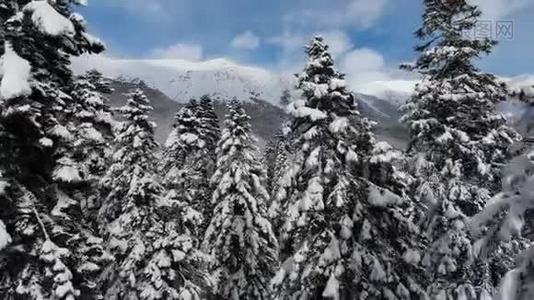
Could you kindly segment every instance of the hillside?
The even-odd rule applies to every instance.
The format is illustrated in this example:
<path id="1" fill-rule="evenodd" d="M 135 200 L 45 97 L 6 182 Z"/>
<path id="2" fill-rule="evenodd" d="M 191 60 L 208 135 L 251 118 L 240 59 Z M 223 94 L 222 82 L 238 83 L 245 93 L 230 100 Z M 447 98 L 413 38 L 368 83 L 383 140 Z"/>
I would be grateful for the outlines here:
<path id="1" fill-rule="evenodd" d="M 175 114 L 184 104 L 173 100 L 158 89 L 150 87 L 142 81 L 137 81 L 113 80 L 114 93 L 110 97 L 112 107 L 117 107 L 123 105 L 127 99 L 125 95 L 130 90 L 137 88 L 141 88 L 149 98 L 154 108 L 151 114 L 152 119 L 157 122 L 156 135 L 158 141 L 164 142 L 172 126 L 173 119 Z M 356 97 L 361 114 L 378 123 L 375 129 L 378 138 L 389 142 L 395 146 L 402 148 L 406 144 L 407 136 L 407 132 L 398 122 L 399 114 L 395 105 L 388 101 L 371 96 L 357 94 Z M 254 97 L 248 97 L 244 103 L 244 108 L 251 118 L 251 124 L 254 134 L 258 138 L 260 146 L 263 146 L 265 142 L 273 137 L 283 122 L 289 120 L 289 116 L 280 107 Z M 224 100 L 214 100 L 215 111 L 222 122 L 227 111 Z"/>
<path id="2" fill-rule="evenodd" d="M 135 81 L 131 82 L 120 80 L 114 80 L 112 85 L 114 89 L 113 93 L 110 97 L 110 104 L 114 107 L 118 107 L 124 105 L 127 99 L 126 94 L 131 90 L 137 88 L 142 89 L 150 100 L 154 109 L 150 115 L 157 124 L 156 133 L 156 137 L 159 142 L 163 143 L 171 129 L 175 113 L 181 108 L 184 104 L 171 99 L 159 90 L 148 86 L 142 81 Z M 256 100 L 244 102 L 244 108 L 251 118 L 251 124 L 254 133 L 259 140 L 261 146 L 267 140 L 271 139 L 278 128 L 288 117 L 280 107 L 271 104 L 265 101 L 254 99 Z M 214 103 L 216 113 L 222 122 L 227 111 L 225 102 L 217 99 Z"/>

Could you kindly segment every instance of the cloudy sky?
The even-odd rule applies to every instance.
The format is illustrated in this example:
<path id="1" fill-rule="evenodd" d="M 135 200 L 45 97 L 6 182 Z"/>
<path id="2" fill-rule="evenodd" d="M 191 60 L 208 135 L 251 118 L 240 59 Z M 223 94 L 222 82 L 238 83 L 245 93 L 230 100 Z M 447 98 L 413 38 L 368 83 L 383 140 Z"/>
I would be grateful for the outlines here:
<path id="1" fill-rule="evenodd" d="M 88 7 L 81 9 L 90 25 L 90 31 L 104 40 L 108 46 L 107 56 L 119 58 L 178 58 L 193 61 L 200 61 L 217 58 L 226 58 L 241 64 L 254 65 L 276 72 L 293 72 L 300 68 L 304 59 L 303 46 L 313 34 L 320 33 L 326 38 L 340 68 L 347 73 L 353 82 L 382 81 L 410 78 L 409 74 L 398 71 L 399 63 L 413 60 L 415 56 L 413 49 L 415 43 L 412 34 L 420 24 L 421 0 L 202 0 L 91 0 Z M 513 21 L 513 37 L 501 38 L 500 43 L 491 56 L 482 60 L 480 64 L 483 69 L 504 76 L 514 76 L 534 73 L 534 35 L 531 31 L 534 26 L 534 0 L 471 0 L 481 4 L 484 14 L 483 19 L 490 22 L 493 35 L 497 34 L 497 22 Z"/>

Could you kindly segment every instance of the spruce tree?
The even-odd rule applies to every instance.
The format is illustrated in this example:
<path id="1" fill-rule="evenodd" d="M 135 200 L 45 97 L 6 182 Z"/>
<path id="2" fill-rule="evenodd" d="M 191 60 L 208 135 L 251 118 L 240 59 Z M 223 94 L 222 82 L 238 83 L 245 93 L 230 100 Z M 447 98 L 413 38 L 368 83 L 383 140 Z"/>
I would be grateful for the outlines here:
<path id="1" fill-rule="evenodd" d="M 107 260 L 100 240 L 78 220 L 81 212 L 80 203 L 67 196 L 63 190 L 70 187 L 76 181 L 79 170 L 74 166 L 57 173 L 67 163 L 65 149 L 71 149 L 73 132 L 69 131 L 69 124 L 72 120 L 68 113 L 73 101 L 69 94 L 73 78 L 69 66 L 70 57 L 92 52 L 97 53 L 103 51 L 103 46 L 98 40 L 86 33 L 86 23 L 79 14 L 71 13 L 71 2 L 41 1 L 5 1 L 0 11 L 0 18 L 2 22 L 1 38 L 2 70 L 0 89 L 0 144 L 2 187 L 0 194 L 2 209 L 1 218 L 5 236 L 9 236 L 10 244 L 4 243 L 1 250 L 1 263 L 0 294 L 2 298 L 46 299 L 71 299 L 84 294 L 90 297 L 99 295 L 97 277 L 100 268 Z"/>
<path id="2" fill-rule="evenodd" d="M 216 157 L 215 151 L 217 144 L 220 138 L 220 129 L 219 120 L 215 112 L 212 99 L 207 95 L 205 95 L 200 98 L 199 104 L 197 110 L 197 115 L 200 121 L 201 127 L 201 132 L 204 138 L 213 166 L 215 165 Z M 208 172 L 208 177 L 212 177 L 211 176 L 213 172 L 213 168 L 208 168 L 207 170 L 212 172 Z"/>
<path id="3" fill-rule="evenodd" d="M 307 48 L 308 60 L 303 72 L 298 77 L 297 89 L 302 93 L 301 99 L 290 104 L 289 111 L 294 118 L 291 128 L 292 143 L 295 149 L 279 187 L 277 202 L 279 209 L 276 217 L 282 225 L 280 236 L 282 265 L 272 282 L 276 295 L 283 299 L 317 299 L 321 297 L 337 299 L 414 299 L 424 296 L 424 275 L 417 265 L 419 261 L 419 248 L 416 229 L 402 213 L 412 205 L 408 199 L 391 191 L 386 176 L 375 176 L 374 169 L 384 169 L 390 163 L 386 158 L 392 159 L 393 151 L 376 142 L 370 131 L 370 122 L 360 116 L 356 109 L 353 96 L 346 86 L 343 76 L 335 68 L 333 60 L 321 37 L 315 37 Z"/>
<path id="4" fill-rule="evenodd" d="M 125 120 L 117 132 L 116 147 L 111 167 L 103 180 L 110 192 L 100 212 L 101 224 L 106 224 L 105 232 L 109 243 L 109 248 L 115 258 L 115 264 L 110 266 L 105 277 L 107 299 L 191 299 L 199 299 L 206 283 L 205 277 L 201 267 L 203 263 L 203 256 L 196 248 L 196 241 L 183 228 L 179 218 L 182 207 L 176 207 L 173 202 L 162 197 L 163 190 L 156 178 L 155 155 L 158 146 L 154 138 L 154 123 L 149 120 L 147 114 L 151 109 L 148 98 L 138 89 L 130 94 L 127 104 L 119 109 Z"/>
<path id="5" fill-rule="evenodd" d="M 102 201 L 100 179 L 105 173 L 109 165 L 112 144 L 114 139 L 114 128 L 117 122 L 113 118 L 106 96 L 113 91 L 108 80 L 103 77 L 98 71 L 93 70 L 75 78 L 72 87 L 72 100 L 68 111 L 69 127 L 69 131 L 73 132 L 71 145 L 63 151 L 69 153 L 62 160 L 71 164 L 76 164 L 80 172 L 79 176 L 83 179 L 83 184 L 78 184 L 71 193 L 75 198 L 79 199 L 83 211 L 84 221 L 90 224 L 96 228 L 96 215 Z M 63 169 L 59 168 L 55 171 L 58 175 Z"/>
<path id="6" fill-rule="evenodd" d="M 534 203 L 532 188 L 534 181 L 534 154 L 530 148 L 523 154 L 516 157 L 507 165 L 503 169 L 502 191 L 493 197 L 483 211 L 473 217 L 469 225 L 472 233 L 477 239 L 477 251 L 483 252 L 490 252 L 495 251 L 496 245 L 503 244 L 507 246 L 500 249 L 509 250 L 504 253 L 509 261 L 514 262 L 513 269 L 508 272 L 501 282 L 499 290 L 493 299 L 502 300 L 522 300 L 531 299 L 534 294 L 533 286 L 534 280 L 534 271 L 533 267 L 534 255 L 534 249 L 530 243 L 530 248 L 517 256 L 518 250 L 510 247 L 519 245 L 513 239 L 519 237 L 531 226 L 529 220 Z"/>
<path id="7" fill-rule="evenodd" d="M 489 297 L 499 275 L 492 271 L 491 263 L 502 258 L 489 259 L 485 262 L 472 255 L 473 244 L 466 231 L 467 218 L 478 212 L 485 204 L 490 195 L 498 190 L 500 177 L 497 169 L 508 159 L 507 149 L 518 137 L 517 133 L 506 125 L 504 117 L 496 112 L 496 104 L 505 99 L 505 88 L 493 75 L 481 72 L 474 63 L 475 59 L 490 52 L 495 42 L 488 39 L 473 40 L 462 33 L 473 30 L 481 14 L 479 9 L 465 0 L 424 0 L 423 26 L 415 33 L 421 44 L 415 48 L 421 54 L 415 63 L 402 67 L 422 74 L 422 82 L 417 85 L 414 96 L 403 108 L 405 114 L 402 119 L 409 127 L 412 139 L 409 146 L 409 153 L 417 157 L 415 197 L 426 211 L 426 217 L 421 223 L 426 234 L 432 243 L 425 256 L 424 263 L 432 276 L 431 296 L 443 299 Z"/>
<path id="8" fill-rule="evenodd" d="M 264 163 L 267 168 L 268 183 L 267 184 L 268 190 L 273 190 L 277 182 L 284 167 L 287 156 L 289 151 L 288 138 L 288 134 L 290 131 L 289 124 L 285 123 L 287 124 L 282 124 L 282 128 L 276 131 L 275 136 L 267 142 L 264 152 Z"/>
<path id="9" fill-rule="evenodd" d="M 168 197 L 173 198 L 195 209 L 187 214 L 190 218 L 191 228 L 200 239 L 202 237 L 211 217 L 212 207 L 210 200 L 212 191 L 209 183 L 209 179 L 213 173 L 215 165 L 215 147 L 220 135 L 218 121 L 211 100 L 208 96 L 203 96 L 199 103 L 193 99 L 176 114 L 174 127 L 166 142 L 163 160 L 160 165 L 160 171 L 163 176 L 163 182 L 169 192 Z"/>
<path id="10" fill-rule="evenodd" d="M 261 167 L 257 158 L 257 152 L 251 132 L 249 118 L 239 104 L 234 101 L 229 107 L 229 114 L 225 123 L 226 127 L 218 144 L 217 151 L 218 158 L 216 170 L 211 180 L 215 187 L 212 201 L 215 206 L 212 219 L 205 236 L 203 247 L 207 253 L 212 255 L 216 259 L 211 269 L 215 277 L 216 295 L 222 299 L 270 299 L 269 281 L 276 266 L 277 256 L 277 242 L 269 222 L 266 218 L 266 202 L 268 198 L 268 194 L 263 185 L 265 173 Z"/>
<path id="11" fill-rule="evenodd" d="M 290 123 L 285 123 L 275 136 L 272 142 L 271 149 L 270 148 L 271 153 L 266 153 L 266 157 L 268 169 L 268 187 L 270 191 L 278 191 L 277 190 L 286 169 L 287 162 L 289 161 L 291 154 L 291 141 L 290 134 L 291 132 Z M 277 215 L 279 209 L 278 205 L 280 202 L 278 198 L 284 195 L 278 195 L 274 192 L 271 194 L 271 201 L 269 205 L 269 215 L 272 219 Z M 275 224 L 272 225 L 275 227 L 275 231 L 278 231 L 280 224 Z M 276 222 L 276 219 L 272 221 Z"/>

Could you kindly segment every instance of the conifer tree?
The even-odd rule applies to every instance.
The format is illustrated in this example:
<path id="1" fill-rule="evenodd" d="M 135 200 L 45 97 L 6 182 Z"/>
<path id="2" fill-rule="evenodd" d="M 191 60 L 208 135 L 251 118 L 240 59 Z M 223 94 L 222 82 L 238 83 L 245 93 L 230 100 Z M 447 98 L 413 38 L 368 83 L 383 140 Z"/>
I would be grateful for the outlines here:
<path id="1" fill-rule="evenodd" d="M 421 54 L 415 63 L 402 66 L 422 74 L 422 82 L 417 85 L 414 96 L 403 108 L 405 114 L 402 120 L 408 125 L 412 138 L 409 148 L 410 153 L 417 156 L 417 163 L 415 197 L 426 210 L 426 218 L 422 223 L 424 231 L 432 243 L 425 256 L 424 262 L 432 276 L 431 296 L 443 299 L 489 297 L 499 275 L 492 271 L 491 266 L 472 255 L 472 242 L 466 231 L 467 218 L 480 211 L 491 194 L 498 191 L 500 177 L 497 170 L 508 158 L 507 149 L 518 137 L 517 133 L 505 124 L 505 118 L 496 112 L 496 104 L 505 99 L 505 89 L 493 75 L 481 72 L 475 65 L 474 59 L 490 52 L 495 42 L 489 39 L 473 40 L 462 34 L 473 29 L 481 14 L 479 9 L 465 0 L 424 0 L 423 26 L 415 33 L 421 44 L 415 49 Z M 487 261 L 496 261 L 500 258 L 494 258 Z"/>
<path id="2" fill-rule="evenodd" d="M 204 138 L 211 159 L 211 163 L 215 166 L 216 156 L 215 152 L 220 136 L 220 129 L 219 120 L 215 112 L 212 99 L 207 95 L 203 95 L 200 99 L 197 111 L 197 115 L 200 120 L 201 126 L 201 132 Z M 207 173 L 210 178 L 213 172 L 213 168 L 207 168 L 212 171 Z"/>
<path id="3" fill-rule="evenodd" d="M 219 130 L 218 119 L 215 114 L 211 99 L 207 96 L 202 96 L 200 103 L 193 99 L 177 113 L 174 128 L 167 139 L 164 157 L 160 166 L 160 171 L 164 176 L 163 181 L 165 186 L 169 191 L 168 197 L 172 198 L 195 210 L 187 212 L 187 216 L 192 218 L 189 221 L 191 230 L 201 239 L 211 217 L 212 207 L 210 203 L 211 191 L 209 181 L 215 165 L 215 147 L 219 137 Z"/>
<path id="4" fill-rule="evenodd" d="M 84 220 L 96 228 L 96 215 L 102 199 L 101 194 L 100 178 L 105 174 L 109 164 L 112 144 L 114 139 L 114 127 L 117 122 L 113 118 L 106 95 L 113 91 L 108 80 L 103 77 L 98 71 L 91 70 L 75 79 L 72 86 L 72 100 L 67 111 L 68 125 L 68 129 L 72 134 L 72 143 L 62 150 L 67 154 L 60 160 L 65 163 L 55 170 L 58 175 L 74 164 L 79 171 L 79 175 L 84 184 L 77 184 L 70 194 L 79 201 L 82 208 Z"/>
<path id="5" fill-rule="evenodd" d="M 151 109 L 148 99 L 140 89 L 131 93 L 126 105 L 119 109 L 126 121 L 119 128 L 116 139 L 116 148 L 113 157 L 113 163 L 104 179 L 110 191 L 101 210 L 102 224 L 107 224 L 105 231 L 109 240 L 109 247 L 115 258 L 115 265 L 110 266 L 106 278 L 107 282 L 106 299 L 199 299 L 206 282 L 202 269 L 203 257 L 196 247 L 196 240 L 185 232 L 175 214 L 173 202 L 162 197 L 163 190 L 156 179 L 155 154 L 157 144 L 154 138 L 154 123 L 148 120 L 147 114 Z"/>
<path id="6" fill-rule="evenodd" d="M 284 174 L 288 160 L 291 154 L 291 142 L 290 135 L 291 131 L 289 123 L 285 123 L 275 136 L 272 142 L 271 149 L 269 149 L 270 153 L 266 153 L 266 157 L 268 169 L 267 168 L 268 176 L 268 187 L 270 191 L 276 191 L 279 184 Z M 279 210 L 277 198 L 279 196 L 274 193 L 271 196 L 271 203 L 269 203 L 269 216 L 272 218 L 277 215 Z M 280 224 L 273 224 L 276 232 Z"/>
<path id="7" fill-rule="evenodd" d="M 2 71 L 0 87 L 0 144 L 2 187 L 0 194 L 2 210 L 0 217 L 4 229 L 3 236 L 9 236 L 10 244 L 2 243 L 1 252 L 2 259 L 0 285 L 1 298 L 48 299 L 72 299 L 84 293 L 90 297 L 99 295 L 96 277 L 106 258 L 101 241 L 77 219 L 80 214 L 80 204 L 66 196 L 62 190 L 66 179 L 75 179 L 78 171 L 75 167 L 63 170 L 71 173 L 57 172 L 65 163 L 63 150 L 70 147 L 72 141 L 68 123 L 72 121 L 67 115 L 73 99 L 69 95 L 72 80 L 72 76 L 69 66 L 70 57 L 89 52 L 97 53 L 103 51 L 103 44 L 86 32 L 86 23 L 79 14 L 71 13 L 71 2 L 41 1 L 6 1 L 0 10 L 2 24 L 1 37 Z"/>
<path id="8" fill-rule="evenodd" d="M 477 250 L 481 252 L 490 252 L 495 251 L 496 245 L 503 244 L 509 247 L 500 249 L 509 250 L 504 253 L 503 258 L 510 260 L 514 263 L 514 268 L 507 273 L 500 284 L 500 289 L 493 299 L 502 300 L 523 300 L 530 299 L 534 293 L 533 287 L 534 277 L 533 261 L 534 257 L 534 249 L 530 243 L 529 249 L 518 255 L 517 249 L 509 249 L 517 244 L 512 241 L 517 236 L 521 237 L 525 227 L 530 226 L 528 219 L 534 204 L 534 199 L 531 186 L 534 182 L 534 153 L 530 149 L 515 158 L 507 165 L 503 169 L 502 191 L 494 196 L 483 210 L 472 218 L 469 225 L 472 233 L 477 239 Z"/>
<path id="9" fill-rule="evenodd" d="M 264 163 L 267 168 L 267 175 L 268 179 L 267 184 L 268 190 L 272 190 L 275 186 L 277 182 L 281 172 L 283 169 L 289 148 L 289 145 L 287 145 L 288 139 L 288 134 L 290 130 L 288 124 L 283 124 L 281 129 L 277 130 L 276 134 L 272 139 L 268 141 L 264 151 Z"/>
<path id="10" fill-rule="evenodd" d="M 203 247 L 207 253 L 214 256 L 215 262 L 210 269 L 216 277 L 216 295 L 222 299 L 270 299 L 269 281 L 276 266 L 277 256 L 277 242 L 269 222 L 266 218 L 266 202 L 268 198 L 268 194 L 263 185 L 265 173 L 262 169 L 257 159 L 257 152 L 251 132 L 249 122 L 249 118 L 237 102 L 233 101 L 229 107 L 229 114 L 225 123 L 226 127 L 218 144 L 217 151 L 218 158 L 216 170 L 211 180 L 215 187 L 212 201 L 215 206 L 212 219 L 205 236 Z"/>
<path id="11" fill-rule="evenodd" d="M 301 98 L 290 104 L 289 110 L 294 118 L 292 125 L 292 143 L 295 149 L 279 187 L 278 196 L 278 218 L 282 224 L 280 237 L 282 265 L 272 282 L 276 295 L 283 299 L 316 299 L 320 297 L 338 299 L 416 299 L 424 296 L 424 275 L 417 265 L 419 261 L 419 248 L 416 229 L 401 213 L 412 204 L 401 195 L 397 195 L 389 189 L 387 177 L 373 175 L 375 169 L 391 161 L 393 151 L 376 142 L 370 131 L 370 123 L 357 112 L 353 96 L 347 88 L 343 76 L 335 69 L 333 60 L 321 37 L 315 37 L 307 48 L 308 60 L 303 72 L 298 77 L 297 89 L 302 93 Z"/>

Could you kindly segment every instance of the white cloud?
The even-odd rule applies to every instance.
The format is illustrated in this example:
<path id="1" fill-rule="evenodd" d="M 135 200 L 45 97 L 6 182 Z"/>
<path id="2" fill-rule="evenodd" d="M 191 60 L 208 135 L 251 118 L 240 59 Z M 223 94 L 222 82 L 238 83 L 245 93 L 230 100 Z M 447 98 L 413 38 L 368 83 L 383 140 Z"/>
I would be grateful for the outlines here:
<path id="1" fill-rule="evenodd" d="M 348 5 L 345 17 L 347 22 L 352 25 L 358 25 L 364 27 L 368 27 L 372 25 L 382 14 L 387 4 L 387 0 L 354 0 Z"/>
<path id="2" fill-rule="evenodd" d="M 338 1 L 339 4 L 332 4 L 329 2 L 315 1 L 311 1 L 306 8 L 295 11 L 291 11 L 284 16 L 285 25 L 292 29 L 298 28 L 300 29 L 312 27 L 314 30 L 323 29 L 347 27 L 363 29 L 368 28 L 374 24 L 383 14 L 387 6 L 388 0 L 351 0 L 349 1 Z"/>
<path id="3" fill-rule="evenodd" d="M 326 31 L 318 32 L 314 34 L 292 33 L 288 31 L 284 31 L 281 35 L 271 37 L 265 40 L 268 43 L 280 47 L 282 51 L 277 66 L 283 72 L 291 73 L 301 68 L 305 61 L 305 47 L 314 35 L 321 35 L 329 46 L 330 52 L 336 60 L 343 56 L 348 51 L 353 47 L 350 37 L 344 32 L 340 30 L 330 30 Z"/>
<path id="4" fill-rule="evenodd" d="M 367 48 L 361 48 L 359 49 L 355 49 L 346 54 L 342 62 L 342 68 L 346 70 L 350 70 L 355 73 L 358 72 L 367 72 L 379 70 L 383 70 L 385 63 L 383 56 L 379 53 L 371 49 Z"/>
<path id="5" fill-rule="evenodd" d="M 347 34 L 342 31 L 336 30 L 332 30 L 334 31 L 330 31 L 319 33 L 324 39 L 329 46 L 330 52 L 335 58 L 345 53 L 353 47 L 353 45 L 350 38 Z"/>
<path id="6" fill-rule="evenodd" d="M 483 13 L 483 18 L 494 20 L 498 20 L 504 18 L 508 18 L 517 13 L 528 7 L 534 7 L 534 1 L 530 0 L 469 0 L 474 4 L 478 5 Z"/>
<path id="7" fill-rule="evenodd" d="M 242 33 L 234 37 L 232 41 L 231 42 L 231 46 L 238 49 L 245 49 L 249 50 L 256 49 L 260 44 L 260 38 L 251 31 L 250 30 Z"/>
<path id="8" fill-rule="evenodd" d="M 149 55 L 152 58 L 175 59 L 182 59 L 192 61 L 200 61 L 203 57 L 203 49 L 201 45 L 178 43 L 171 46 L 164 48 L 157 48 L 152 50 Z"/>
<path id="9" fill-rule="evenodd" d="M 154 0 L 149 1 L 143 0 L 108 0 L 104 2 L 109 6 L 122 8 L 132 13 L 143 15 L 151 14 L 152 15 L 160 15 L 166 14 L 167 11 L 162 1 Z"/>
<path id="10" fill-rule="evenodd" d="M 406 96 L 412 92 L 416 82 L 414 78 L 408 77 L 413 75 L 406 73 L 402 73 L 396 70 L 387 67 L 384 57 L 378 52 L 372 49 L 366 48 L 358 48 L 346 53 L 343 57 L 340 64 L 340 69 L 346 73 L 346 79 L 350 87 L 354 90 L 358 92 L 384 98 L 397 99 L 406 99 L 402 97 L 396 97 L 399 95 Z"/>
<path id="11" fill-rule="evenodd" d="M 354 91 L 382 97 L 391 94 L 400 94 L 405 95 L 412 92 L 415 82 L 409 73 L 398 71 L 397 65 L 389 68 L 382 54 L 370 48 L 355 48 L 347 34 L 339 30 L 333 30 L 318 33 L 320 35 L 324 37 L 325 41 L 330 47 L 330 52 L 335 59 L 336 65 L 341 72 L 345 73 L 347 82 Z M 282 35 L 270 38 L 268 42 L 282 47 L 282 56 L 278 64 L 281 73 L 289 74 L 300 71 L 305 62 L 304 46 L 313 35 L 296 34 L 292 34 L 286 31 Z"/>

